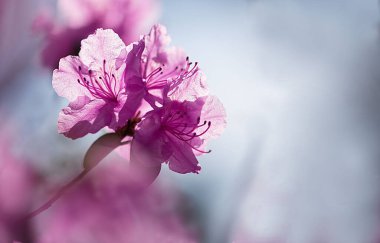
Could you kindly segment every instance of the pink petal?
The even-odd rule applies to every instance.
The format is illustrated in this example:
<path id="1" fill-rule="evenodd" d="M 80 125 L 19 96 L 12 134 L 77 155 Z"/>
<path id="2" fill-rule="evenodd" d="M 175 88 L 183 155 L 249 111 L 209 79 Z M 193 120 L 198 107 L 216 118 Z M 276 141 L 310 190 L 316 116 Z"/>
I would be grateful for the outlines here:
<path id="1" fill-rule="evenodd" d="M 85 96 L 80 96 L 74 101 L 70 103 L 68 107 L 65 108 L 60 112 L 58 120 L 58 131 L 68 137 L 74 139 L 82 137 L 89 133 L 95 133 L 107 125 L 112 121 L 114 114 L 113 110 L 116 104 L 114 103 L 106 103 L 102 100 L 91 100 Z"/>
<path id="2" fill-rule="evenodd" d="M 199 172 L 201 168 L 199 165 L 197 160 L 191 147 L 184 142 L 173 137 L 169 136 L 167 137 L 171 140 L 170 147 L 171 145 L 173 151 L 168 163 L 169 163 L 169 168 L 174 171 L 183 174 L 192 172 L 193 173 L 197 173 Z"/>
<path id="3" fill-rule="evenodd" d="M 146 46 L 146 52 L 143 54 L 152 57 L 154 57 L 154 61 L 156 62 L 165 63 L 166 61 L 166 56 L 162 56 L 162 55 L 165 51 L 166 46 L 170 43 L 171 40 L 167 33 L 166 27 L 162 25 L 157 24 L 152 27 L 149 34 L 144 37 L 144 41 Z"/>
<path id="4" fill-rule="evenodd" d="M 125 64 L 126 62 L 125 69 L 125 73 L 124 77 L 127 94 L 127 99 L 124 105 L 119 114 L 120 120 L 128 120 L 134 116 L 141 105 L 143 99 L 146 93 L 144 85 L 140 71 L 141 59 L 141 55 L 144 49 L 144 43 L 140 41 L 139 43 L 134 43 L 132 48 L 131 44 L 127 48 L 131 48 L 131 50 L 126 57 Z"/>
<path id="5" fill-rule="evenodd" d="M 119 55 L 116 59 L 116 61 L 115 63 L 116 69 L 120 69 L 125 63 L 128 55 L 134 47 L 134 46 L 138 44 L 137 42 L 134 42 L 132 43 L 125 47 L 127 48 L 122 49 Z"/>
<path id="6" fill-rule="evenodd" d="M 211 123 L 210 129 L 203 135 L 200 137 L 203 139 L 215 138 L 221 135 L 224 130 L 226 126 L 226 113 L 222 103 L 219 100 L 216 96 L 207 96 L 209 97 L 204 97 L 205 101 L 204 105 L 203 105 L 200 118 L 201 118 L 201 121 L 210 121 Z M 201 131 L 197 131 L 198 133 Z"/>
<path id="7" fill-rule="evenodd" d="M 81 66 L 83 74 L 86 73 L 86 68 L 78 57 L 72 56 L 68 56 L 61 59 L 59 63 L 59 69 L 54 70 L 53 74 L 52 85 L 58 95 L 66 98 L 70 101 L 74 101 L 78 96 L 91 96 L 87 88 L 83 87 L 82 85 L 78 84 L 77 80 L 79 77 L 79 72 L 78 67 Z"/>
<path id="8" fill-rule="evenodd" d="M 161 129 L 161 123 L 159 114 L 148 115 L 139 125 L 139 129 L 136 133 L 131 145 L 131 161 L 142 164 L 148 166 L 156 166 L 167 160 L 169 155 L 172 153 L 169 151 L 171 148 L 164 139 L 165 138 Z"/>
<path id="9" fill-rule="evenodd" d="M 197 71 L 194 75 L 177 83 L 172 85 L 169 92 L 168 96 L 169 96 L 171 100 L 176 100 L 181 102 L 186 100 L 189 101 L 195 101 L 198 97 L 207 96 L 209 92 L 208 91 L 206 83 L 206 78 L 202 71 Z"/>
<path id="10" fill-rule="evenodd" d="M 150 66 L 148 68 L 150 71 L 160 67 L 162 68 L 162 74 L 158 75 L 156 79 L 163 80 L 167 80 L 169 83 L 176 80 L 183 71 L 182 67 L 185 68 L 187 63 L 187 57 L 185 53 L 182 49 L 175 47 L 171 47 L 169 48 L 162 48 L 161 52 L 159 53 L 159 57 L 152 55 L 151 56 Z M 159 60 L 159 62 L 155 61 Z"/>
<path id="11" fill-rule="evenodd" d="M 171 48 L 167 48 L 166 53 L 167 56 L 165 66 L 163 67 L 165 73 L 172 72 L 172 77 L 176 77 L 180 74 L 182 66 L 183 68 L 186 64 L 187 55 L 186 54 L 183 50 L 183 49 L 176 47 L 169 47 Z M 173 70 L 177 70 L 175 71 L 173 73 Z"/>
<path id="12" fill-rule="evenodd" d="M 125 67 L 125 75 L 124 77 L 127 89 L 127 93 L 129 90 L 131 93 L 144 88 L 144 84 L 142 80 L 141 65 L 141 57 L 145 47 L 145 45 L 143 41 L 139 41 L 141 42 L 135 43 L 133 44 L 131 49 L 129 53 L 127 55 L 125 61 L 126 66 Z M 130 44 L 127 48 L 131 48 Z M 122 54 L 124 53 L 123 51 Z"/>
<path id="13" fill-rule="evenodd" d="M 145 93 L 143 91 L 139 91 L 137 92 L 128 94 L 127 98 L 120 111 L 118 114 L 118 118 L 119 124 L 118 122 L 117 126 L 123 126 L 128 119 L 130 119 L 135 116 L 137 112 L 141 106 Z"/>
<path id="14" fill-rule="evenodd" d="M 109 29 L 97 29 L 95 33 L 89 36 L 81 42 L 81 49 L 79 53 L 79 56 L 83 63 L 95 70 L 101 70 L 103 67 L 103 62 L 104 60 L 108 63 L 106 65 L 110 67 L 115 67 L 115 63 L 121 52 L 126 46 L 117 34 L 113 30 Z"/>

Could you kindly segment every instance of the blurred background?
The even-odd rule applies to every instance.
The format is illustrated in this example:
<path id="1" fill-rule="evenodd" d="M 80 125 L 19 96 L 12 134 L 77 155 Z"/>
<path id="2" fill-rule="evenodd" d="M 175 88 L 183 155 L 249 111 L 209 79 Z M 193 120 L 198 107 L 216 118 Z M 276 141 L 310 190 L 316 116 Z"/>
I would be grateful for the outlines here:
<path id="1" fill-rule="evenodd" d="M 174 0 L 138 1 L 130 8 L 113 8 L 117 1 L 93 0 L 98 8 L 90 10 L 79 3 L 87 1 L 0 0 L 0 242 L 117 242 L 304 243 L 380 243 L 380 77 L 379 8 L 376 0 L 320 0 L 198 0 L 190 1 Z M 22 215 L 44 202 L 57 188 L 80 172 L 82 159 L 87 149 L 102 133 L 72 141 L 57 133 L 57 119 L 60 109 L 67 105 L 67 101 L 58 97 L 51 86 L 52 72 L 59 58 L 69 54 L 57 51 L 78 49 L 78 41 L 93 32 L 94 26 L 115 27 L 130 41 L 136 40 L 158 22 L 166 25 L 174 45 L 182 47 L 194 61 L 198 61 L 207 76 L 210 91 L 222 101 L 227 111 L 227 128 L 220 138 L 210 143 L 211 153 L 199 157 L 202 168 L 200 174 L 176 174 L 165 167 L 155 182 L 145 195 L 131 195 L 124 191 L 124 160 L 113 154 L 83 181 L 67 193 L 47 211 L 26 223 L 22 221 Z M 117 13 L 121 9 L 127 12 L 128 19 L 120 23 L 94 17 Z"/>

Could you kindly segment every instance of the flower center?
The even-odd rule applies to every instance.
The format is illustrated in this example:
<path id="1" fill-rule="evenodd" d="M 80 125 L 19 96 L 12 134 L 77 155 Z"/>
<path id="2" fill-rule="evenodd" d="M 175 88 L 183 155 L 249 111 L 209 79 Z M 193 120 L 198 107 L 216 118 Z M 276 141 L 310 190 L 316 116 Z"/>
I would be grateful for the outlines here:
<path id="1" fill-rule="evenodd" d="M 210 153 L 212 150 L 204 151 L 196 148 L 191 144 L 191 140 L 192 140 L 205 134 L 210 129 L 211 125 L 211 121 L 203 121 L 202 123 L 199 116 L 197 120 L 191 123 L 187 123 L 183 121 L 183 117 L 187 115 L 186 112 L 178 111 L 168 115 L 164 124 L 164 129 L 178 139 L 183 141 L 189 146 L 193 149 L 199 152 L 204 153 Z M 195 131 L 200 129 L 201 128 L 204 130 L 197 133 Z"/>
<path id="2" fill-rule="evenodd" d="M 117 82 L 115 75 L 112 72 L 112 70 L 109 72 L 106 71 L 106 60 L 103 60 L 103 67 L 99 73 L 92 70 L 88 70 L 87 78 L 82 74 L 82 67 L 78 65 L 78 70 L 79 78 L 76 80 L 79 84 L 88 89 L 88 90 L 94 97 L 105 100 L 112 101 L 117 101 L 117 98 L 120 92 L 120 87 Z"/>
<path id="3" fill-rule="evenodd" d="M 139 122 L 141 122 L 140 111 L 138 111 L 136 115 L 132 118 L 128 120 L 126 124 L 122 127 L 121 127 L 116 130 L 116 134 L 117 134 L 122 138 L 126 137 L 127 136 L 133 137 L 134 136 L 136 127 Z"/>

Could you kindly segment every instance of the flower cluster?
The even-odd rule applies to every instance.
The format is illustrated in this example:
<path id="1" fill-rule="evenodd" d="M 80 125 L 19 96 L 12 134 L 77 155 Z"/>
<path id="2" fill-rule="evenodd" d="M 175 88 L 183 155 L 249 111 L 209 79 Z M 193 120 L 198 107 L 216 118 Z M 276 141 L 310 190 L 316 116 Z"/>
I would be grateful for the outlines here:
<path id="1" fill-rule="evenodd" d="M 155 25 L 147 35 L 141 37 L 139 41 L 126 46 L 119 36 L 110 29 L 100 29 L 81 42 L 81 48 L 78 56 L 68 56 L 60 60 L 59 67 L 53 74 L 53 86 L 57 94 L 68 99 L 71 103 L 59 114 L 58 127 L 59 132 L 70 138 L 74 139 L 82 137 L 89 133 L 96 133 L 105 126 L 120 135 L 121 139 L 129 138 L 130 145 L 124 148 L 129 150 L 130 160 L 148 166 L 161 166 L 162 162 L 167 162 L 171 170 L 180 173 L 198 172 L 200 168 L 196 156 L 210 152 L 205 147 L 207 141 L 220 135 L 225 126 L 225 112 L 223 106 L 215 96 L 209 95 L 205 80 L 205 76 L 200 69 L 197 62 L 192 62 L 180 48 L 170 46 L 170 38 L 167 34 L 166 28 L 160 25 Z"/>

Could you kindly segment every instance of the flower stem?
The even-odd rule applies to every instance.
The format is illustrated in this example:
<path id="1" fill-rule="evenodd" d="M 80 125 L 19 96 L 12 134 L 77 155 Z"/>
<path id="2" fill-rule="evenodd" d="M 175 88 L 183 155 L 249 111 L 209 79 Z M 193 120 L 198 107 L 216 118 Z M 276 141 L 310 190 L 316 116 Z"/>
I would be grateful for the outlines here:
<path id="1" fill-rule="evenodd" d="M 57 191 L 55 195 L 41 206 L 27 215 L 26 218 L 26 219 L 30 219 L 38 215 L 46 210 L 51 207 L 54 202 L 55 202 L 69 189 L 82 179 L 90 170 L 88 170 L 84 169 L 82 172 L 69 182 Z"/>

